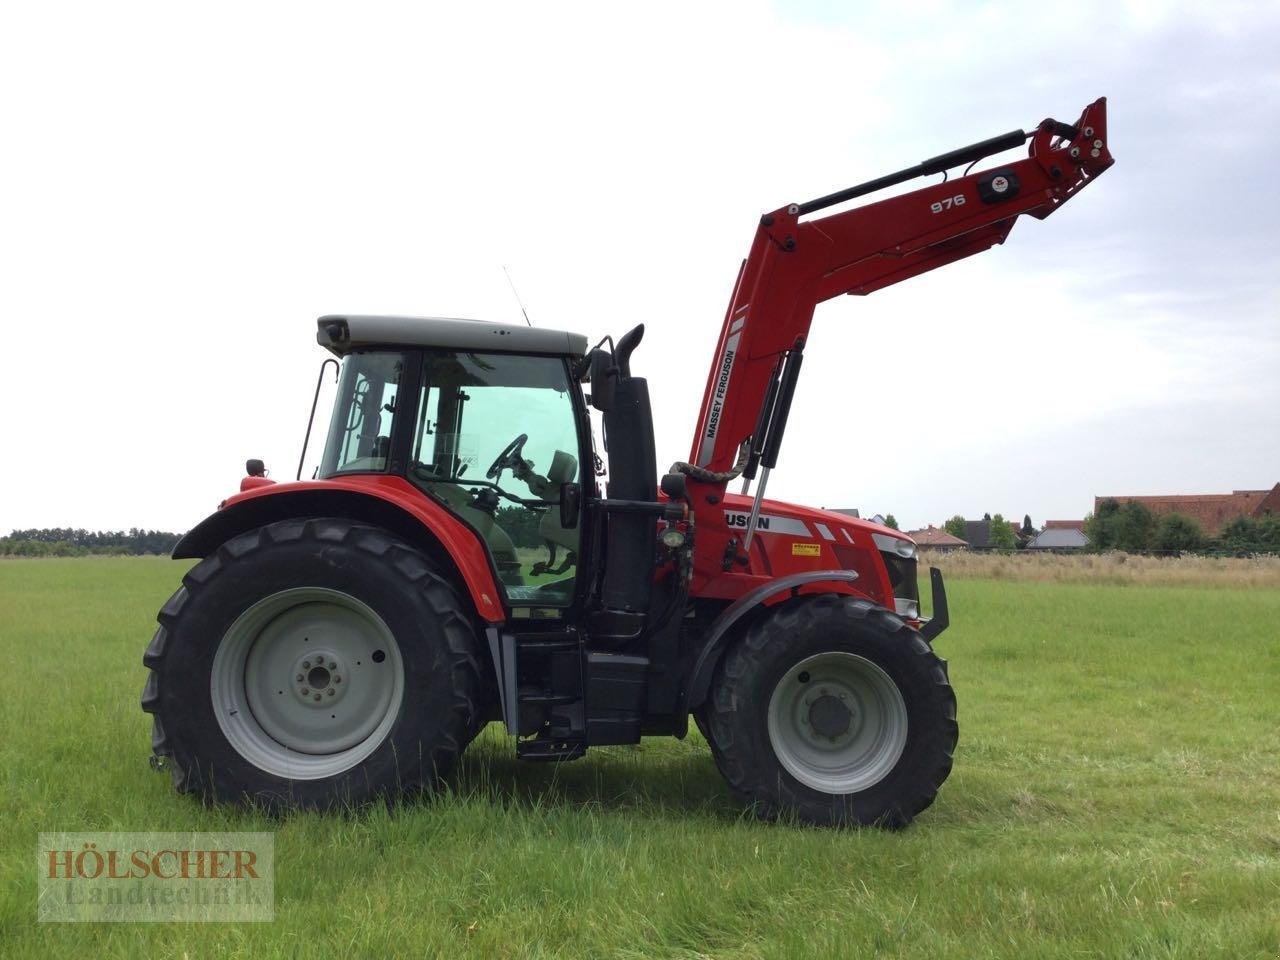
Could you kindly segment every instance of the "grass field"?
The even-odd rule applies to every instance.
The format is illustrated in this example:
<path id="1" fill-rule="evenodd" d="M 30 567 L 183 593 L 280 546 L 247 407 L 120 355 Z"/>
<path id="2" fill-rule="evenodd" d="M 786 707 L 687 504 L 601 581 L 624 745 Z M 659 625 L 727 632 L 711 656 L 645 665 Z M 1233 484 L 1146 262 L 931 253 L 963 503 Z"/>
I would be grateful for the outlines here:
<path id="1" fill-rule="evenodd" d="M 0 561 L 0 770 L 4 828 L 0 838 L 0 956 L 433 957 L 1280 957 L 1280 590 L 951 579 L 952 627 L 939 641 L 960 701 L 961 738 L 954 772 L 933 808 L 905 832 L 831 831 L 759 824 L 742 816 L 698 738 L 605 749 L 560 769 L 515 763 L 509 743 L 492 727 L 467 755 L 446 796 L 433 801 L 342 816 L 299 815 L 276 821 L 230 809 L 207 809 L 172 792 L 167 777 L 148 771 L 149 721 L 137 708 L 144 674 L 140 661 L 156 609 L 178 581 L 180 565 L 160 559 Z M 37 924 L 35 838 L 40 830 L 136 830 L 269 830 L 276 834 L 276 921 L 256 925 Z"/>

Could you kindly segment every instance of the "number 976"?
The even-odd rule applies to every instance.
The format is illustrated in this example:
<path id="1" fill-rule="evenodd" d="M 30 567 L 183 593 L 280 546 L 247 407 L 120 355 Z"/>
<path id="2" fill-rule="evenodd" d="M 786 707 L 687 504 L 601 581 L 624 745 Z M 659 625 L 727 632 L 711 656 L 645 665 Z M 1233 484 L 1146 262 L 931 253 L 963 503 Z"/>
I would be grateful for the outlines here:
<path id="1" fill-rule="evenodd" d="M 933 202 L 930 208 L 932 213 L 939 214 L 954 207 L 965 205 L 965 197 L 963 194 L 945 198 L 941 201 Z"/>

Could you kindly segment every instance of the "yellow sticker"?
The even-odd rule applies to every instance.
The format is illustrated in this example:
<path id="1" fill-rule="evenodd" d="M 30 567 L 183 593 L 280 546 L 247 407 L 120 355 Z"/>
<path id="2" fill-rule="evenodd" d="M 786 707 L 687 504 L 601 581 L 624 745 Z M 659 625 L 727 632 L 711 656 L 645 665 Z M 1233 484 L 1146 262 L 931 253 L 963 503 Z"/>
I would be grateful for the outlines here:
<path id="1" fill-rule="evenodd" d="M 809 543 L 797 542 L 792 544 L 792 552 L 793 556 L 807 556 L 816 557 L 821 555 L 821 546 L 817 543 Z"/>

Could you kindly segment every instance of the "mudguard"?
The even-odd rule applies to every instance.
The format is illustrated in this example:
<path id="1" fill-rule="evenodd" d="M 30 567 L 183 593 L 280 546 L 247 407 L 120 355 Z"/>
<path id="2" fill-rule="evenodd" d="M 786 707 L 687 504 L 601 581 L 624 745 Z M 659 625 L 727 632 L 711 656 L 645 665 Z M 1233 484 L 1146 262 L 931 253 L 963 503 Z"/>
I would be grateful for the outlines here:
<path id="1" fill-rule="evenodd" d="M 701 705 L 706 699 L 716 667 L 728 646 L 732 628 L 743 618 L 772 597 L 814 582 L 837 582 L 850 583 L 858 578 L 858 572 L 850 570 L 819 570 L 801 572 L 779 577 L 744 594 L 726 608 L 707 631 L 701 651 L 692 669 L 687 687 L 685 711 L 691 711 Z"/>
<path id="2" fill-rule="evenodd" d="M 375 524 L 393 532 L 423 550 L 470 595 L 477 615 L 486 622 L 497 623 L 506 620 L 499 589 L 487 550 L 476 533 L 446 509 L 401 478 L 384 475 L 360 475 L 326 480 L 273 484 L 252 488 L 221 503 L 220 508 L 191 530 L 175 546 L 173 558 L 203 558 L 231 538 L 249 530 L 284 519 L 311 516 L 336 516 Z"/>

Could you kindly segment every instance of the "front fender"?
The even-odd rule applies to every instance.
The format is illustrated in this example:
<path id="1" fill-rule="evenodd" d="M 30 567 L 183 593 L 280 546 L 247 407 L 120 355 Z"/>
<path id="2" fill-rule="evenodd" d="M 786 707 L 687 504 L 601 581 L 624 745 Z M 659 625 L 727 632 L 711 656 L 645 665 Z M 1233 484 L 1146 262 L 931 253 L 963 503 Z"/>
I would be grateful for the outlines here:
<path id="1" fill-rule="evenodd" d="M 336 516 L 377 525 L 394 533 L 425 551 L 443 571 L 470 595 L 477 616 L 495 624 L 506 619 L 499 590 L 487 550 L 476 533 L 448 511 L 397 476 L 365 475 L 318 481 L 276 484 L 255 488 L 228 499 L 216 511 L 182 537 L 173 551 L 173 558 L 203 558 L 238 534 L 281 520 L 312 516 Z"/>
<path id="2" fill-rule="evenodd" d="M 850 583 L 858 578 L 858 572 L 850 570 L 820 570 L 800 572 L 776 578 L 744 594 L 725 608 L 706 633 L 701 650 L 692 670 L 687 688 L 685 711 L 691 711 L 702 705 L 707 696 L 715 669 L 727 648 L 732 635 L 732 628 L 740 621 L 770 599 L 778 595 L 815 582 Z"/>

